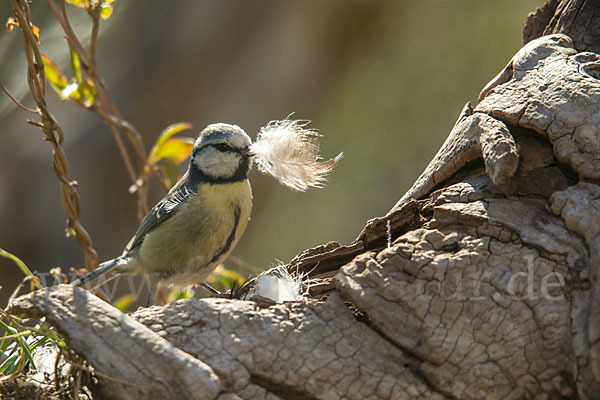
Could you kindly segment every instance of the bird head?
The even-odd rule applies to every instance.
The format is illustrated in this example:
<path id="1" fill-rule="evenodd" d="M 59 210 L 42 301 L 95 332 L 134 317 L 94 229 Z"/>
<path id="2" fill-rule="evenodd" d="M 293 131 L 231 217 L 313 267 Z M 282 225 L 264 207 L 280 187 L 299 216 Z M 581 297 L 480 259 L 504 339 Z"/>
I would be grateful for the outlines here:
<path id="1" fill-rule="evenodd" d="M 190 165 L 190 169 L 195 169 L 210 180 L 219 181 L 237 181 L 245 179 L 251 166 L 251 159 L 252 154 L 250 151 L 251 139 L 241 128 L 235 125 L 219 123 L 207 126 L 200 134 L 194 145 Z"/>

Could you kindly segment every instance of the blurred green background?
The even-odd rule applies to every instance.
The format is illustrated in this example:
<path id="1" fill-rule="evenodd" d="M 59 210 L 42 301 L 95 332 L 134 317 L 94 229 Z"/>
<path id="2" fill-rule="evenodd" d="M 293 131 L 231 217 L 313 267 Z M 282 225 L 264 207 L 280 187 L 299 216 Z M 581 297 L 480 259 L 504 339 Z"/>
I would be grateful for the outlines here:
<path id="1" fill-rule="evenodd" d="M 463 0 L 390 1 L 375 0 L 283 1 L 275 0 L 135 1 L 116 0 L 114 15 L 101 26 L 97 66 L 122 114 L 141 131 L 148 149 L 164 127 L 175 122 L 190 122 L 196 126 L 192 136 L 211 122 L 237 123 L 253 137 L 261 126 L 294 112 L 294 117 L 312 120 L 311 126 L 323 133 L 322 154 L 326 159 L 344 150 L 345 156 L 323 189 L 298 194 L 253 171 L 251 175 L 255 204 L 249 228 L 233 254 L 249 263 L 266 269 L 278 260 L 286 262 L 302 250 L 329 241 L 352 242 L 368 219 L 385 214 L 411 185 L 440 147 L 466 101 L 475 102 L 479 90 L 501 69 L 521 45 L 521 30 L 525 15 L 543 4 L 542 0 L 471 1 Z M 64 218 L 57 181 L 51 170 L 51 147 L 38 129 L 24 122 L 31 116 L 15 106 L 4 94 L 0 94 L 0 246 L 23 259 L 32 270 L 47 271 L 56 265 L 66 269 L 83 266 L 82 254 L 74 241 L 64 236 Z M 82 204 L 82 223 L 92 236 L 101 261 L 118 255 L 136 228 L 135 197 L 127 192 L 130 183 L 109 131 L 93 114 L 61 100 L 49 90 L 49 105 L 66 133 L 64 147 L 70 162 L 70 178 L 78 181 Z M 34 104 L 28 96 L 20 31 L 0 31 L 0 78 L 24 104 Z M 33 21 L 41 28 L 42 50 L 67 68 L 68 56 L 63 36 L 44 1 L 32 3 Z M 0 258 L 0 306 L 23 277 L 13 264 Z M 70 15 L 78 33 L 85 38 L 90 25 L 84 12 L 72 8 Z M 8 1 L 0 5 L 2 21 L 12 15 Z M 165 194 L 154 185 L 152 204 Z"/>

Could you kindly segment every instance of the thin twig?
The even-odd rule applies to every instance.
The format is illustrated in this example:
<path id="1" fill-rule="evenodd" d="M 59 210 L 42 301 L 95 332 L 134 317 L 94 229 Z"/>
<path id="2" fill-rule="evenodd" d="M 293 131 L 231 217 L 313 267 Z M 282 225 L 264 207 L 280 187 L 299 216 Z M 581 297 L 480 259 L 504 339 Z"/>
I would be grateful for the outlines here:
<path id="1" fill-rule="evenodd" d="M 27 336 L 31 334 L 33 332 L 29 330 L 25 330 L 25 331 L 18 332 L 18 333 L 1 337 L 0 336 L 0 341 L 3 341 L 8 339 L 12 339 L 24 336 Z"/>
<path id="2" fill-rule="evenodd" d="M 32 108 L 27 107 L 18 101 L 9 91 L 1 80 L 0 81 L 0 85 L 3 90 L 12 101 L 18 106 L 22 109 L 28 112 L 34 113 L 38 114 L 38 110 L 30 109 Z"/>
<path id="3" fill-rule="evenodd" d="M 107 114 L 102 110 L 97 107 L 92 110 L 108 125 L 112 125 L 124 131 L 131 131 L 133 135 L 141 136 L 135 127 L 125 120 L 119 119 L 113 115 Z M 154 176 L 164 189 L 168 191 L 170 188 L 167 184 L 164 179 L 156 170 L 151 168 L 148 172 L 146 169 L 144 175 L 147 175 L 149 171 Z M 143 176 L 137 179 L 144 179 L 146 178 Z M 147 168 L 147 162 L 145 166 Z"/>
<path id="4" fill-rule="evenodd" d="M 74 381 L 73 396 L 74 399 L 78 399 L 81 388 L 81 381 L 82 371 L 80 370 L 78 370 L 75 377 Z"/>
<path id="5" fill-rule="evenodd" d="M 120 121 L 118 126 L 125 134 L 138 158 L 139 169 L 140 173 L 136 176 L 134 169 L 128 154 L 119 136 L 119 132 L 109 127 L 110 128 L 131 179 L 133 184 L 138 184 L 138 219 L 142 219 L 145 216 L 149 209 L 147 201 L 147 191 L 144 185 L 145 181 L 144 170 L 146 163 L 146 153 L 140 133 L 123 119 L 109 93 L 104 81 L 97 75 L 95 67 L 95 62 L 90 55 L 84 49 L 74 32 L 69 21 L 67 11 L 65 0 L 61 0 L 61 5 L 62 15 L 58 10 L 55 5 L 53 0 L 46 0 L 52 12 L 60 23 L 64 30 L 68 41 L 77 53 L 87 74 L 94 84 L 97 92 L 101 110 L 103 115 L 112 115 L 116 120 Z M 98 107 L 94 107 L 94 111 L 98 112 Z"/>
<path id="6" fill-rule="evenodd" d="M 99 31 L 100 19 L 100 8 L 96 7 L 93 14 L 89 13 L 92 19 L 92 28 L 90 42 L 90 68 L 95 71 L 96 65 L 96 61 L 95 57 L 96 53 L 96 48 Z"/>
<path id="7" fill-rule="evenodd" d="M 66 35 L 66 39 L 71 46 L 75 49 L 79 56 L 82 64 L 87 67 L 90 63 L 87 54 L 84 49 L 83 46 L 78 39 L 68 21 L 63 18 L 56 7 L 53 0 L 45 0 L 57 20 L 63 29 Z M 62 5 L 63 13 L 66 17 L 66 5 L 64 1 L 62 1 Z"/>
<path id="8" fill-rule="evenodd" d="M 15 299 L 26 284 L 28 282 L 35 282 L 34 285 L 39 289 L 43 288 L 42 287 L 37 276 L 26 276 L 19 284 L 12 293 L 9 297 L 7 304 L 10 304 Z"/>
<path id="9" fill-rule="evenodd" d="M 38 108 L 38 113 L 41 117 L 40 126 L 45 135 L 45 140 L 51 143 L 53 147 L 53 169 L 60 182 L 61 196 L 67 220 L 67 231 L 72 232 L 78 244 L 84 252 L 85 264 L 88 269 L 94 269 L 98 262 L 98 256 L 92 245 L 91 237 L 79 222 L 80 212 L 80 201 L 75 184 L 68 179 L 68 164 L 66 156 L 61 146 L 64 139 L 64 134 L 57 121 L 47 109 L 45 96 L 46 84 L 46 77 L 43 62 L 36 39 L 32 31 L 29 8 L 28 3 L 24 0 L 10 0 L 21 30 L 24 42 L 24 49 L 27 61 L 27 80 L 30 90 Z"/>

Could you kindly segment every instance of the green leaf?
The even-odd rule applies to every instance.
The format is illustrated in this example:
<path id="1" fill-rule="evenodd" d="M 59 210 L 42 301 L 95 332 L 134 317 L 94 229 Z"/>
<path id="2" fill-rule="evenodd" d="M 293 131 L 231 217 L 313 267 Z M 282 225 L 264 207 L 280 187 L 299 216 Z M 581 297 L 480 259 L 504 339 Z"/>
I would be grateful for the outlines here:
<path id="1" fill-rule="evenodd" d="M 10 375 L 16 368 L 16 362 L 19 358 L 19 353 L 14 354 L 5 360 L 0 366 L 0 373 L 7 375 Z"/>
<path id="2" fill-rule="evenodd" d="M 184 130 L 193 128 L 192 124 L 186 123 L 176 123 L 169 126 L 162 131 L 154 145 L 150 153 L 148 160 L 149 164 L 153 165 L 161 159 L 157 157 L 157 154 L 161 149 L 164 144 L 174 135 Z"/>
<path id="3" fill-rule="evenodd" d="M 66 0 L 66 2 L 75 6 L 79 8 L 87 9 L 89 6 L 89 0 Z"/>
<path id="4" fill-rule="evenodd" d="M 177 181 L 179 176 L 179 172 L 176 163 L 171 159 L 163 159 L 160 164 L 161 171 L 165 179 L 165 182 L 169 188 L 170 187 L 174 186 Z"/>
<path id="5" fill-rule="evenodd" d="M 128 308 L 132 305 L 135 300 L 134 296 L 130 294 L 122 296 L 113 303 L 113 306 L 122 312 L 126 312 Z"/>
<path id="6" fill-rule="evenodd" d="M 108 20 L 112 14 L 113 12 L 113 6 L 106 1 L 104 1 L 100 6 L 100 15 L 103 20 Z"/>
<path id="7" fill-rule="evenodd" d="M 20 367 L 25 367 L 29 361 L 34 369 L 35 367 L 31 350 L 37 345 L 34 343 L 35 339 L 31 335 L 28 340 L 21 337 L 16 337 L 12 339 L 6 339 L 11 341 L 12 349 L 8 352 L 9 356 L 0 366 L 0 372 L 6 376 L 21 372 Z M 16 334 L 17 332 L 14 328 L 10 328 L 6 324 L 2 323 L 1 325 L 4 329 L 9 328 L 8 332 L 13 332 L 9 334 Z M 24 363 L 20 366 L 22 360 L 22 357 L 26 357 Z M 4 378 L 0 378 L 1 382 Z"/>
<path id="8" fill-rule="evenodd" d="M 166 303 L 170 303 L 170 302 L 182 299 L 189 299 L 194 297 L 194 293 L 192 291 L 185 289 L 179 290 L 181 289 L 172 288 L 168 293 L 166 299 Z"/>
<path id="9" fill-rule="evenodd" d="M 90 79 L 88 79 L 80 83 L 73 81 L 59 93 L 62 98 L 66 100 L 71 100 L 86 108 L 90 107 L 96 102 L 98 97 L 96 89 L 93 83 Z"/>
<path id="10" fill-rule="evenodd" d="M 25 275 L 29 277 L 33 276 L 33 274 L 23 261 L 14 255 L 0 248 L 0 256 L 7 258 L 13 261 L 21 270 L 24 274 Z M 8 325 L 4 324 L 1 320 L 0 322 L 0 326 L 6 329 L 9 328 Z"/>
<path id="11" fill-rule="evenodd" d="M 97 92 L 94 84 L 91 79 L 87 79 L 80 84 L 78 89 L 80 94 L 83 99 L 83 106 L 87 108 L 91 107 L 97 100 L 98 98 Z"/>
<path id="12" fill-rule="evenodd" d="M 33 358 L 32 351 L 37 345 L 37 341 L 34 336 L 24 340 L 21 340 L 21 345 L 25 353 L 25 355 L 26 361 L 30 362 L 33 369 L 37 369 Z M 18 338 L 19 340 L 22 338 Z"/>
<path id="13" fill-rule="evenodd" d="M 17 329 L 14 328 L 6 324 L 0 320 L 0 326 L 4 329 L 6 334 L 4 335 L 0 335 L 1 336 L 5 336 L 14 335 L 18 333 Z M 15 339 L 5 339 L 1 341 L 0 342 L 0 350 L 3 351 L 7 349 L 10 345 L 11 344 L 15 343 Z M 2 372 L 2 368 L 0 366 L 0 372 Z"/>
<path id="14" fill-rule="evenodd" d="M 155 154 L 156 160 L 163 160 L 167 159 L 171 160 L 177 164 L 179 164 L 184 161 L 188 158 L 193 148 L 194 142 L 194 138 L 185 137 L 183 138 L 172 138 L 166 141 Z"/>
<path id="15" fill-rule="evenodd" d="M 69 85 L 68 80 L 58 65 L 50 58 L 42 53 L 42 58 L 44 63 L 45 71 L 47 77 L 51 85 L 58 94 L 62 96 L 61 92 Z"/>
<path id="16" fill-rule="evenodd" d="M 212 287 L 222 292 L 225 292 L 230 289 L 235 285 L 239 287 L 243 285 L 247 281 L 237 272 L 220 266 L 215 269 L 215 271 L 208 277 L 207 281 Z"/>
<path id="17" fill-rule="evenodd" d="M 0 319 L 0 327 L 2 327 L 5 331 L 7 335 L 13 335 L 15 334 L 19 332 L 15 328 L 8 325 L 2 321 Z"/>
<path id="18" fill-rule="evenodd" d="M 0 327 L 1 327 L 5 330 L 6 334 L 7 335 L 11 335 L 17 333 L 17 329 L 13 327 L 17 325 L 16 324 L 14 320 L 8 325 L 7 325 L 3 322 L 0 319 Z M 5 351 L 13 341 L 7 340 L 4 340 L 0 341 L 0 351 Z"/>
<path id="19" fill-rule="evenodd" d="M 71 61 L 73 72 L 77 82 L 80 83 L 82 82 L 81 61 L 79 56 L 77 52 L 70 46 Z"/>

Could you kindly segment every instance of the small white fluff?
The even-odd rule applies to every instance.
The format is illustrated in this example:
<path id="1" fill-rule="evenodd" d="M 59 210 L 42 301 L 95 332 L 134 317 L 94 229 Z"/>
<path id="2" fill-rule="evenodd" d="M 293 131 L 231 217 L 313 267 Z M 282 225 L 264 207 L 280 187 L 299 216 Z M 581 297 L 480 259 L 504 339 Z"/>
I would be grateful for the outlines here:
<path id="1" fill-rule="evenodd" d="M 331 160 L 319 161 L 320 134 L 312 130 L 305 128 L 309 121 L 291 120 L 287 119 L 279 121 L 272 121 L 266 126 L 261 128 L 255 141 L 251 146 L 251 152 L 255 154 L 255 160 L 260 172 L 271 175 L 283 184 L 297 191 L 304 191 L 310 187 L 322 187 L 326 180 L 326 175 L 331 172 L 343 156 L 343 152 Z"/>
<path id="2" fill-rule="evenodd" d="M 254 288 L 246 299 L 258 296 L 269 299 L 277 303 L 289 301 L 297 301 L 305 299 L 308 295 L 308 289 L 302 291 L 302 284 L 305 274 L 294 274 L 289 272 L 285 265 L 280 265 L 269 270 L 259 275 L 256 279 L 256 283 Z"/>

